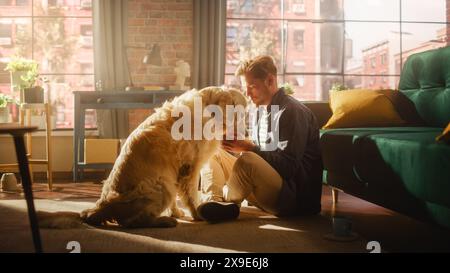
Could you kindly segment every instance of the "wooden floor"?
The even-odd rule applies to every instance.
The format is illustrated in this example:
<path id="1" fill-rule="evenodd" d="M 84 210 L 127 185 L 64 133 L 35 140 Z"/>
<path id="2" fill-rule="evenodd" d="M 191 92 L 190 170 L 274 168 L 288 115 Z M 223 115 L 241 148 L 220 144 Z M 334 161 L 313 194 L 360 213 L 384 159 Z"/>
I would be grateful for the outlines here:
<path id="1" fill-rule="evenodd" d="M 322 214 L 330 217 L 335 214 L 346 215 L 352 219 L 353 226 L 353 230 L 368 241 L 378 241 L 383 251 L 390 252 L 450 252 L 450 229 L 442 228 L 431 224 L 423 223 L 370 203 L 344 193 L 340 193 L 338 205 L 332 206 L 331 190 L 324 185 L 322 201 Z M 55 182 L 53 192 L 48 191 L 45 183 L 34 183 L 34 198 L 58 200 L 70 200 L 95 199 L 99 197 L 102 185 L 98 183 L 88 182 L 71 183 L 65 182 Z M 21 198 L 21 194 L 4 193 L 0 192 L 0 199 L 16 199 Z"/>
<path id="2" fill-rule="evenodd" d="M 337 205 L 333 206 L 330 187 L 324 186 L 322 201 L 322 214 L 327 215 L 342 214 L 351 218 L 355 232 L 359 234 L 368 241 L 376 241 L 380 242 L 382 248 L 388 252 L 450 252 L 450 229 L 444 228 L 433 224 L 425 223 L 397 213 L 374 204 L 341 192 L 339 194 L 339 200 Z"/>

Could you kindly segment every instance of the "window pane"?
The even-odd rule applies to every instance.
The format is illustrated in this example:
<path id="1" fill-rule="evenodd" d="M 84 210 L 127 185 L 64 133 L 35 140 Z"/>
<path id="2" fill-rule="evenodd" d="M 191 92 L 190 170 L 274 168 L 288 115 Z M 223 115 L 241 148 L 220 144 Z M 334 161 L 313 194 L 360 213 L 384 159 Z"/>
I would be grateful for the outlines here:
<path id="1" fill-rule="evenodd" d="M 447 0 L 439 0 L 427 1 L 425 5 L 423 0 L 402 0 L 402 20 L 407 21 L 415 21 L 438 22 L 449 22 L 450 14 L 450 2 Z"/>
<path id="2" fill-rule="evenodd" d="M 6 67 L 6 64 L 4 63 L 0 63 L 0 93 L 7 94 L 11 94 L 12 92 L 12 90 L 10 82 L 10 73 L 2 70 Z"/>
<path id="3" fill-rule="evenodd" d="M 450 28 L 450 24 L 428 24 L 420 23 L 402 23 L 402 50 L 404 59 L 410 55 L 416 53 L 425 51 L 449 45 Z"/>
<path id="4" fill-rule="evenodd" d="M 240 61 L 255 57 L 259 55 L 269 55 L 274 57 L 278 69 L 280 70 L 281 66 L 281 25 L 280 21 L 270 20 L 236 20 L 228 19 L 227 24 L 226 51 L 226 73 L 234 73 Z"/>
<path id="5" fill-rule="evenodd" d="M 318 24 L 299 22 L 288 22 L 287 33 L 287 47 L 286 72 L 290 73 L 295 72 L 327 72 L 340 73 L 342 69 L 341 67 L 342 57 L 342 48 L 343 24 L 326 23 Z"/>
<path id="6" fill-rule="evenodd" d="M 94 76 L 92 75 L 53 75 L 46 75 L 50 82 L 49 84 L 52 104 L 52 111 L 56 118 L 56 128 L 73 128 L 74 112 L 73 113 L 74 101 L 73 91 L 94 91 Z M 96 122 L 95 111 L 86 111 L 86 128 L 96 128 Z"/>
<path id="7" fill-rule="evenodd" d="M 92 30 L 92 19 L 88 18 L 53 18 L 45 19 L 39 18 L 34 21 L 35 24 L 34 28 L 35 32 L 34 57 L 40 64 L 40 72 L 43 73 L 74 73 L 93 73 L 93 67 Z"/>
<path id="8" fill-rule="evenodd" d="M 346 27 L 347 41 L 345 50 L 346 52 L 345 74 L 399 74 L 395 67 L 394 56 L 399 53 L 400 49 L 399 30 L 400 25 L 396 23 L 357 23 L 347 22 Z"/>
<path id="9" fill-rule="evenodd" d="M 342 1 L 338 0 L 323 0 L 319 1 L 315 0 L 284 0 L 284 19 L 320 19 L 342 19 Z"/>
<path id="10" fill-rule="evenodd" d="M 9 61 L 10 57 L 14 55 L 18 55 L 24 57 L 31 58 L 31 20 L 28 18 L 0 18 L 0 61 L 5 63 Z"/>
<path id="11" fill-rule="evenodd" d="M 295 93 L 293 96 L 298 99 L 303 101 L 318 100 L 328 100 L 328 94 L 331 87 L 334 83 L 342 83 L 342 77 L 338 76 L 332 76 L 310 75 L 290 75 L 285 77 L 285 82 L 290 84 L 293 89 Z"/>
<path id="12" fill-rule="evenodd" d="M 240 78 L 233 76 L 235 75 L 228 74 L 226 76 L 225 74 L 225 79 L 224 84 L 225 86 L 238 89 L 245 93 L 246 93 L 246 91 L 244 87 L 242 87 L 242 84 Z M 281 86 L 284 82 L 284 80 L 285 76 L 281 75 L 279 75 L 278 74 L 277 79 L 278 86 Z"/>
<path id="13" fill-rule="evenodd" d="M 1 1 L 0 2 L 0 16 L 31 16 L 31 0 L 3 0 Z"/>
<path id="14" fill-rule="evenodd" d="M 238 77 L 234 76 L 234 74 L 226 74 L 225 77 L 224 84 L 225 86 L 235 88 L 244 91 L 242 87 L 241 79 Z M 284 76 L 282 75 L 278 75 L 277 78 L 278 85 L 281 85 L 284 81 Z"/>
<path id="15" fill-rule="evenodd" d="M 346 20 L 366 20 L 373 21 L 371 20 L 394 21 L 400 21 L 400 5 L 399 0 L 344 0 L 344 11 Z M 405 0 L 407 1 L 402 2 L 409 2 L 409 0 Z M 414 10 L 417 12 L 417 9 Z"/>
<path id="16" fill-rule="evenodd" d="M 400 77 L 398 76 L 345 76 L 345 86 L 351 89 L 357 89 L 361 88 L 366 89 L 397 89 Z"/>
<path id="17" fill-rule="evenodd" d="M 236 88 L 240 89 L 241 85 L 240 80 L 239 78 L 234 76 L 235 75 L 226 74 L 228 75 L 225 75 L 224 85 L 228 87 Z"/>
<path id="18" fill-rule="evenodd" d="M 92 0 L 48 0 L 46 1 L 34 1 L 33 3 L 34 14 L 38 16 L 92 16 Z"/>
<path id="19" fill-rule="evenodd" d="M 73 128 L 73 108 L 74 104 L 72 91 L 94 91 L 94 75 L 57 75 L 59 76 L 51 75 L 42 75 L 49 79 L 49 83 L 47 85 L 43 85 L 45 92 L 50 91 L 52 106 L 52 114 L 56 120 L 56 129 L 67 128 Z M 9 74 L 2 73 L 0 76 L 0 93 L 12 94 L 11 93 Z M 95 111 L 88 110 L 86 113 L 86 128 L 96 128 L 96 120 Z M 17 121 L 18 117 L 18 112 L 12 113 L 13 121 Z M 18 99 L 18 93 L 13 95 Z"/>
<path id="20" fill-rule="evenodd" d="M 281 0 L 227 0 L 227 17 L 236 18 L 257 18 L 280 19 L 281 17 Z"/>
<path id="21" fill-rule="evenodd" d="M 27 58 L 31 58 L 31 20 L 28 18 L 0 18 L 0 92 L 4 93 L 11 94 L 10 72 L 4 70 L 11 57 L 15 55 L 21 56 Z M 15 95 L 19 94 L 12 94 Z"/>

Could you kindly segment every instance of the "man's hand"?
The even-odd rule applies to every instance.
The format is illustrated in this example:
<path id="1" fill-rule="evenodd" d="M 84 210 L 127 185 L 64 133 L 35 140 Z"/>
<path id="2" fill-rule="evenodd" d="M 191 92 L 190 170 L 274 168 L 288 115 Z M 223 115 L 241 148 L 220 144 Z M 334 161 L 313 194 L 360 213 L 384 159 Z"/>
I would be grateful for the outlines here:
<path id="1" fill-rule="evenodd" d="M 247 151 L 252 151 L 256 145 L 251 141 L 249 140 L 223 140 L 222 143 L 222 148 L 227 151 L 237 153 Z"/>

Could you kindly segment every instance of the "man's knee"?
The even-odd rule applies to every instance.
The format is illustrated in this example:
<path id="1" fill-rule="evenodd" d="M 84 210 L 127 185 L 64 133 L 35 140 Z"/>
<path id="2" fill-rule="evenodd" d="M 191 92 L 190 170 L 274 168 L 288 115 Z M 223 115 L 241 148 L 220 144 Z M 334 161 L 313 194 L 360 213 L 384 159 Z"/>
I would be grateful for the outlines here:
<path id="1" fill-rule="evenodd" d="M 240 157 L 236 160 L 234 167 L 234 170 L 240 172 L 238 171 L 242 171 L 246 173 L 249 173 L 254 166 L 256 161 L 257 161 L 258 155 L 252 152 L 243 152 Z"/>
<path id="2" fill-rule="evenodd" d="M 216 162 L 220 162 L 220 157 L 221 159 L 222 154 L 218 152 L 219 153 L 214 154 L 210 159 L 209 161 L 211 162 L 212 161 Z"/>

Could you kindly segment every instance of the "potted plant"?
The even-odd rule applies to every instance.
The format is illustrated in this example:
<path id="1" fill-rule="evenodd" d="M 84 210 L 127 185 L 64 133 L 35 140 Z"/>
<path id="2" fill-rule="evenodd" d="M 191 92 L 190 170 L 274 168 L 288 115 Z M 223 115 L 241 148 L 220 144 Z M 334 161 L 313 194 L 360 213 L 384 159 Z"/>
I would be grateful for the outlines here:
<path id="1" fill-rule="evenodd" d="M 290 85 L 292 84 L 285 82 L 287 83 L 282 84 L 281 86 L 284 90 L 284 92 L 288 95 L 293 95 L 295 93 L 292 86 Z"/>
<path id="2" fill-rule="evenodd" d="M 31 68 L 33 69 L 26 71 L 25 75 L 21 76 L 22 81 L 21 91 L 24 94 L 21 94 L 22 102 L 25 103 L 44 103 L 44 89 L 38 84 L 40 80 L 39 75 L 37 69 L 37 64 Z"/>
<path id="3" fill-rule="evenodd" d="M 33 60 L 28 59 L 21 57 L 15 56 L 10 59 L 10 60 L 7 64 L 5 71 L 10 71 L 12 89 L 15 91 L 20 91 L 21 86 L 24 84 L 22 78 L 28 71 L 33 70 L 37 70 L 37 63 Z"/>
<path id="4" fill-rule="evenodd" d="M 334 83 L 331 88 L 331 91 L 343 91 L 349 89 L 346 86 L 340 83 Z"/>
<path id="5" fill-rule="evenodd" d="M 0 123 L 5 123 L 9 122 L 9 104 L 12 103 L 16 103 L 17 105 L 17 101 L 10 96 L 5 94 L 0 93 Z"/>

